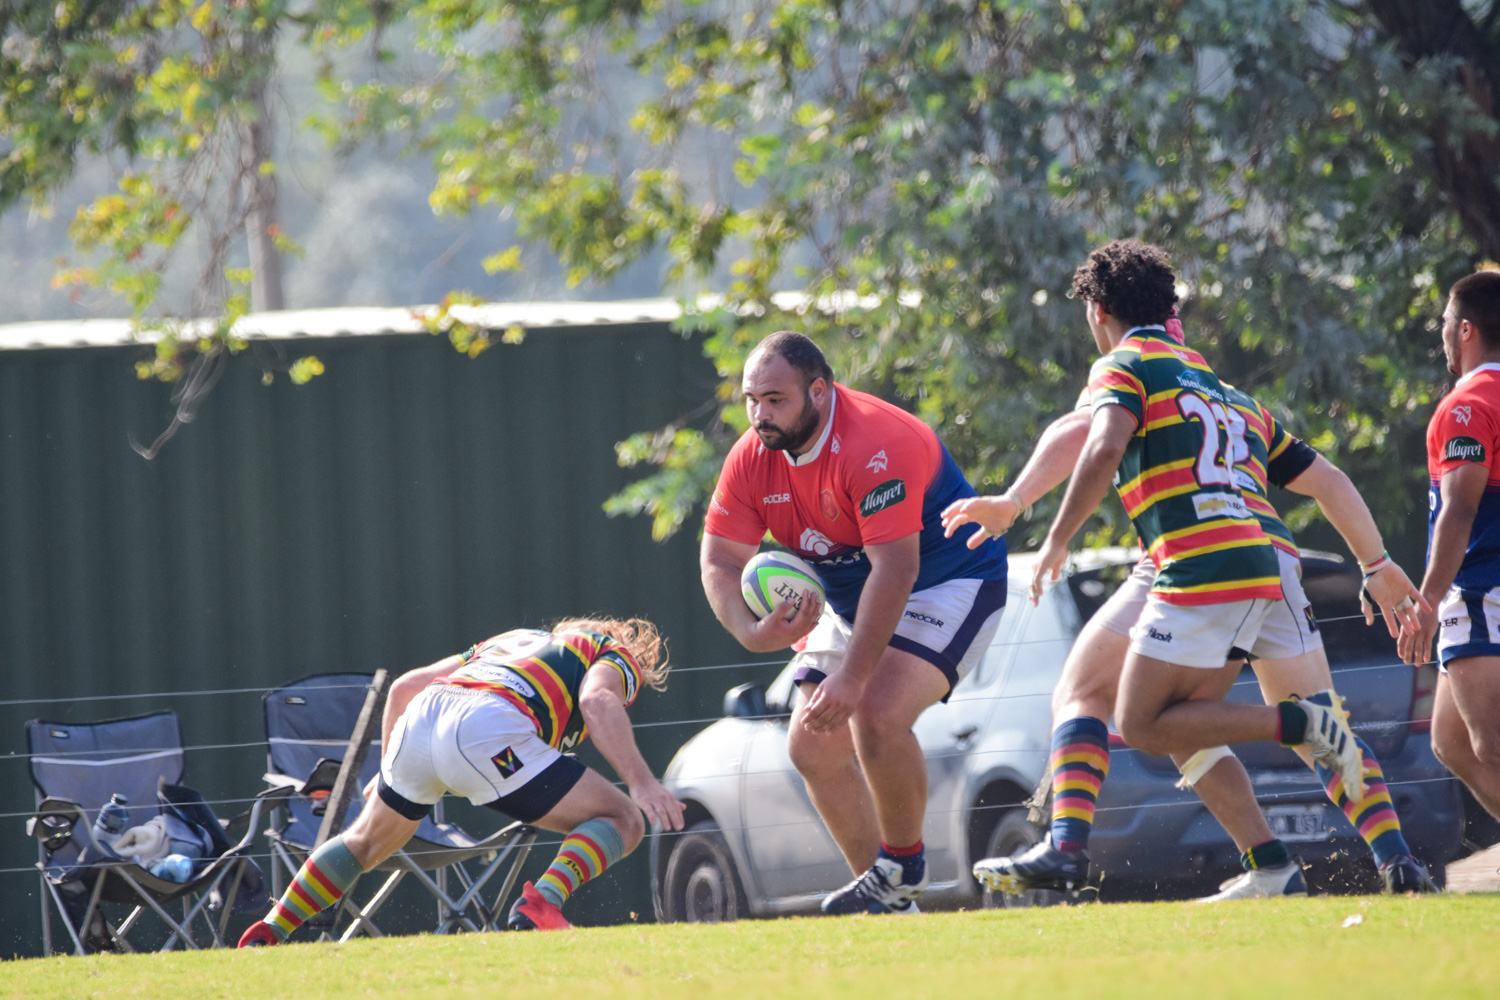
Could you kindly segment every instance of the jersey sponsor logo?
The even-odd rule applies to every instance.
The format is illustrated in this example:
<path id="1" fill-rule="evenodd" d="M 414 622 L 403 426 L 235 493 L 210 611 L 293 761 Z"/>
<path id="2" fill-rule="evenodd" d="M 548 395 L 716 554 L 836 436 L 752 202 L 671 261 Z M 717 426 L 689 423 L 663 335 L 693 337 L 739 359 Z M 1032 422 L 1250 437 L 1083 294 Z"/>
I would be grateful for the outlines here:
<path id="1" fill-rule="evenodd" d="M 1237 494 L 1211 493 L 1198 493 L 1191 498 L 1199 521 L 1216 517 L 1248 518 L 1252 516 L 1246 506 L 1243 498 Z"/>
<path id="2" fill-rule="evenodd" d="M 809 528 L 804 530 L 799 540 L 798 546 L 801 551 L 822 555 L 826 555 L 833 549 L 833 543 L 823 534 L 813 529 Z"/>
<path id="3" fill-rule="evenodd" d="M 867 465 L 867 469 L 877 473 L 885 471 L 888 467 L 888 457 L 883 449 L 871 457 Z"/>
<path id="4" fill-rule="evenodd" d="M 789 503 L 791 500 L 791 493 L 778 493 L 765 496 L 763 499 L 763 504 L 768 505 L 784 503 Z"/>
<path id="5" fill-rule="evenodd" d="M 829 489 L 823 489 L 820 494 L 820 511 L 827 520 L 836 520 L 839 515 L 839 507 L 833 491 Z"/>
<path id="6" fill-rule="evenodd" d="M 1234 468 L 1232 474 L 1233 484 L 1242 491 L 1247 490 L 1253 493 L 1260 494 L 1260 489 L 1253 476 L 1242 469 Z"/>
<path id="7" fill-rule="evenodd" d="M 1456 617 L 1443 619 L 1441 622 L 1441 628 L 1451 628 L 1457 626 L 1463 619 Z"/>
<path id="8" fill-rule="evenodd" d="M 507 747 L 490 758 L 499 770 L 503 778 L 509 778 L 513 776 L 524 767 L 524 763 L 515 753 L 512 747 Z"/>
<path id="9" fill-rule="evenodd" d="M 1464 405 L 1453 407 L 1452 412 L 1456 420 L 1466 426 L 1469 424 L 1472 418 L 1472 411 L 1470 406 Z"/>
<path id="10" fill-rule="evenodd" d="M 721 515 L 725 516 L 729 516 L 729 512 L 727 508 L 723 503 L 724 495 L 722 491 L 715 491 L 712 503 L 714 510 Z"/>
<path id="11" fill-rule="evenodd" d="M 903 501 L 906 497 L 906 488 L 904 480 L 894 479 L 879 484 L 863 497 L 860 503 L 859 511 L 861 516 L 868 517 L 878 512 Z"/>
<path id="12" fill-rule="evenodd" d="M 519 673 L 506 668 L 480 664 L 465 671 L 477 680 L 500 685 L 516 692 L 526 698 L 537 698 L 537 693 L 534 687 Z"/>
<path id="13" fill-rule="evenodd" d="M 583 734 L 580 732 L 564 736 L 559 743 L 559 748 L 564 751 L 570 750 L 581 742 Z"/>
<path id="14" fill-rule="evenodd" d="M 1458 436 L 1448 440 L 1444 449 L 1444 460 L 1455 461 L 1484 462 L 1486 458 L 1486 451 L 1484 445 L 1479 441 L 1469 436 Z"/>
<path id="15" fill-rule="evenodd" d="M 1152 626 L 1148 625 L 1146 630 L 1149 638 L 1153 640 L 1165 643 L 1169 643 L 1173 640 L 1173 636 L 1171 632 L 1161 633 Z"/>
<path id="16" fill-rule="evenodd" d="M 904 611 L 904 617 L 918 621 L 940 628 L 944 626 L 943 621 L 924 614 L 909 610 Z"/>
<path id="17" fill-rule="evenodd" d="M 1177 380 L 1182 387 L 1201 394 L 1220 402 L 1224 402 L 1225 398 L 1219 391 L 1203 384 L 1194 370 L 1189 369 L 1178 373 Z"/>
<path id="18" fill-rule="evenodd" d="M 831 450 L 833 454 L 839 454 L 841 450 L 841 439 L 836 433 L 831 440 Z"/>

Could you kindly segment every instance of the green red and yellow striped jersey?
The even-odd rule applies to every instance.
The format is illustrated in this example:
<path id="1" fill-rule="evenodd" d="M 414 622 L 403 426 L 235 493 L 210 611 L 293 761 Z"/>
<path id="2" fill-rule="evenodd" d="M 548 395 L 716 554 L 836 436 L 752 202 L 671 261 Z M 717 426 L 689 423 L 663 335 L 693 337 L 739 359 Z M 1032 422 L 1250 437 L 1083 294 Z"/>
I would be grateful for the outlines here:
<path id="1" fill-rule="evenodd" d="M 1300 552 L 1290 531 L 1268 499 L 1268 483 L 1285 484 L 1272 474 L 1278 463 L 1290 458 L 1297 446 L 1307 448 L 1285 429 L 1267 409 L 1247 394 L 1228 384 L 1221 383 L 1230 407 L 1227 411 L 1231 419 L 1231 446 L 1234 450 L 1234 477 L 1249 510 L 1255 515 L 1272 544 L 1300 559 Z M 1297 469 L 1299 473 L 1307 467 L 1304 463 Z"/>
<path id="2" fill-rule="evenodd" d="M 1158 571 L 1152 593 L 1167 604 L 1190 605 L 1222 603 L 1258 598 L 1281 598 L 1279 565 L 1275 549 L 1235 483 L 1229 398 L 1210 367 L 1196 351 L 1172 343 L 1160 327 L 1131 330 L 1115 350 L 1096 361 L 1089 379 L 1090 406 L 1121 405 L 1136 418 L 1138 426 L 1128 445 L 1114 480 L 1122 501 Z"/>
<path id="3" fill-rule="evenodd" d="M 624 682 L 626 707 L 634 702 L 642 684 L 642 672 L 635 659 L 621 643 L 602 633 L 580 629 L 556 633 L 522 628 L 492 637 L 464 652 L 464 663 L 451 674 L 434 682 L 494 693 L 514 705 L 535 724 L 541 740 L 558 749 L 571 749 L 587 737 L 587 726 L 576 705 L 586 672 L 597 664 L 607 664 L 618 670 Z"/>

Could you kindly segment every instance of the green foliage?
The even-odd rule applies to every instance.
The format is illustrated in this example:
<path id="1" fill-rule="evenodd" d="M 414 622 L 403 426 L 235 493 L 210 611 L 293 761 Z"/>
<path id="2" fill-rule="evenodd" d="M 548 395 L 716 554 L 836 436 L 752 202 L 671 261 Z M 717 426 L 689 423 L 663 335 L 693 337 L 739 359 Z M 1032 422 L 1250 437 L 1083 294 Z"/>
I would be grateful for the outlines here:
<path id="1" fill-rule="evenodd" d="M 1226 377 L 1252 391 L 1355 475 L 1389 533 L 1402 534 L 1421 474 L 1420 429 L 1443 374 L 1434 352 L 1440 290 L 1473 265 L 1474 250 L 1426 162 L 1432 122 L 1479 132 L 1494 127 L 1454 86 L 1451 60 L 1401 61 L 1364 13 L 1320 0 L 1059 3 L 1053 0 L 903 6 L 779 0 L 733 11 L 706 4 L 548 2 L 495 7 L 430 0 L 410 7 L 418 38 L 445 70 L 417 86 L 362 82 L 341 133 L 398 132 L 431 151 L 442 171 L 431 205 L 449 213 L 495 207 L 515 214 L 524 236 L 556 253 L 574 281 L 609 278 L 653 248 L 667 251 L 672 285 L 694 307 L 705 289 L 723 294 L 683 323 L 710 332 L 705 347 L 724 379 L 718 409 L 705 424 L 634 436 L 618 447 L 622 464 L 658 470 L 609 501 L 609 511 L 650 514 L 657 538 L 683 524 L 713 481 L 716 456 L 745 424 L 734 389 L 746 353 L 768 331 L 797 327 L 824 346 L 841 380 L 898 399 L 934 425 L 981 489 L 998 489 L 1015 473 L 1045 423 L 1072 405 L 1093 351 L 1077 304 L 1066 299 L 1072 270 L 1095 243 L 1131 234 L 1169 247 L 1185 283 L 1184 323 Z"/>

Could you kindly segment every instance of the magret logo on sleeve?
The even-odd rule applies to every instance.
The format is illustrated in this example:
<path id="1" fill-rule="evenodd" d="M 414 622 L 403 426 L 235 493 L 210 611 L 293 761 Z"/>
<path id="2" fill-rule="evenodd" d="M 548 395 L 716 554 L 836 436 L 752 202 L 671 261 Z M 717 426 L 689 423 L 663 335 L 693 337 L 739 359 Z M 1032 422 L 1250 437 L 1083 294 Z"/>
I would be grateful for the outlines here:
<path id="1" fill-rule="evenodd" d="M 868 517 L 880 511 L 903 501 L 906 497 L 906 488 L 904 480 L 894 479 L 879 484 L 864 496 L 860 503 L 860 514 L 864 517 Z"/>
<path id="2" fill-rule="evenodd" d="M 1445 446 L 1444 455 L 1445 460 L 1477 462 L 1484 462 L 1486 458 L 1485 446 L 1479 441 L 1469 436 L 1458 436 L 1448 440 Z"/>

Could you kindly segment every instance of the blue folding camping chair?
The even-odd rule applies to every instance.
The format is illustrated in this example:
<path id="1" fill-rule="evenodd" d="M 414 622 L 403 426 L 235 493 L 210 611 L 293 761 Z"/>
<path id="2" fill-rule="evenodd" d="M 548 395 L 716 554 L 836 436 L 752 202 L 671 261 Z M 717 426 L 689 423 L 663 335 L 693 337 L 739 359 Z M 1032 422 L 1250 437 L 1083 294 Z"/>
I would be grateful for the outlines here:
<path id="1" fill-rule="evenodd" d="M 166 710 L 141 716 L 87 723 L 34 720 L 26 724 L 31 774 L 37 793 L 37 807 L 26 828 L 38 841 L 44 950 L 52 954 L 52 906 L 60 915 L 75 953 L 138 950 L 128 936 L 147 912 L 156 914 L 169 929 L 161 950 L 201 947 L 194 935 L 195 920 L 207 928 L 211 945 L 223 947 L 229 917 L 260 909 L 265 902 L 260 872 L 248 854 L 260 813 L 260 803 L 227 824 L 215 818 L 199 795 L 181 784 L 185 761 L 177 713 Z M 184 883 L 161 879 L 135 860 L 117 857 L 94 836 L 93 823 L 100 807 L 117 793 L 128 799 L 126 827 L 140 825 L 165 814 L 201 833 L 210 846 Z M 123 919 L 114 923 L 106 917 L 104 903 L 133 907 Z M 243 822 L 244 837 L 231 845 L 225 831 Z M 176 918 L 166 907 L 180 904 L 181 916 Z"/>

